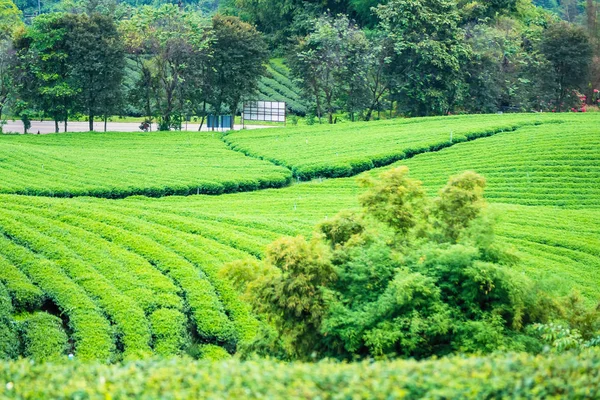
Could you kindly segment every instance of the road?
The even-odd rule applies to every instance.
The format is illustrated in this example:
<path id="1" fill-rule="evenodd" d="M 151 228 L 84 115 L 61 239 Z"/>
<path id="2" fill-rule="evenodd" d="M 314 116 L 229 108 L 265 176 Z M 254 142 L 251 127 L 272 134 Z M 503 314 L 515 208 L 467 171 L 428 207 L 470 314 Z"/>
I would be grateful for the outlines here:
<path id="1" fill-rule="evenodd" d="M 118 132 L 141 132 L 139 127 L 141 123 L 111 122 L 107 122 L 107 131 Z M 42 134 L 55 133 L 55 128 L 54 121 L 32 121 L 29 133 L 34 134 Z M 22 121 L 8 121 L 3 128 L 3 132 L 7 133 L 11 132 L 24 133 Z M 89 122 L 68 122 L 67 128 L 68 132 L 84 132 L 89 130 Z M 193 131 L 198 131 L 199 124 L 188 124 L 186 129 L 185 123 L 182 130 Z M 104 131 L 104 122 L 98 122 L 94 124 L 94 130 L 100 132 Z M 273 126 L 246 125 L 246 129 L 273 128 Z M 61 132 L 64 132 L 64 125 L 62 122 L 59 126 Z M 234 129 L 239 130 L 243 127 L 240 125 L 235 125 Z M 154 123 L 151 129 L 156 131 L 157 127 Z M 209 131 L 205 125 L 201 131 Z"/>

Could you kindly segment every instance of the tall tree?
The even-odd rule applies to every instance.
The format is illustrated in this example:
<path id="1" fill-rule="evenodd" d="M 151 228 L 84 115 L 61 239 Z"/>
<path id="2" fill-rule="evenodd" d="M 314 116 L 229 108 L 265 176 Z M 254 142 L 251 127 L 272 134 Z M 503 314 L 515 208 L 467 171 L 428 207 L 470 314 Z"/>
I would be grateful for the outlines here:
<path id="1" fill-rule="evenodd" d="M 69 114 L 72 110 L 78 93 L 78 88 L 73 85 L 69 60 L 66 22 L 68 18 L 65 14 L 59 13 L 41 15 L 35 18 L 32 26 L 16 38 L 15 45 L 18 52 L 17 73 L 19 77 L 19 92 L 20 98 L 45 114 L 53 118 L 55 122 L 55 131 L 59 132 L 59 121 L 64 121 L 64 128 L 66 132 Z"/>
<path id="2" fill-rule="evenodd" d="M 395 89 L 401 110 L 410 115 L 421 116 L 440 114 L 445 114 L 452 110 L 458 101 L 461 88 L 464 84 L 464 75 L 461 71 L 461 64 L 469 57 L 470 51 L 463 39 L 463 31 L 459 28 L 460 16 L 454 1 L 446 0 L 392 0 L 385 5 L 380 5 L 376 12 L 381 21 L 380 27 L 393 42 L 395 52 L 393 60 L 397 85 Z"/>
<path id="3" fill-rule="evenodd" d="M 264 64 L 268 61 L 269 54 L 265 43 L 260 33 L 251 25 L 243 22 L 237 17 L 215 15 L 212 20 L 212 31 L 214 40 L 211 46 L 212 56 L 209 62 L 211 74 L 209 76 L 212 104 L 217 112 L 221 112 L 221 107 L 225 104 L 231 113 L 235 114 L 238 106 L 243 97 L 253 94 L 257 90 L 259 78 L 265 74 Z"/>
<path id="4" fill-rule="evenodd" d="M 589 69 L 592 59 L 592 48 L 588 37 L 583 28 L 571 25 L 565 22 L 560 22 L 550 26 L 545 33 L 541 48 L 542 52 L 551 63 L 554 71 L 555 81 L 556 106 L 559 111 L 565 109 L 565 101 L 569 93 L 576 89 L 581 89 L 584 83 L 587 81 Z"/>
<path id="5" fill-rule="evenodd" d="M 186 80 L 190 72 L 189 58 L 198 53 L 205 53 L 209 52 L 210 36 L 209 31 L 204 20 L 197 13 L 183 11 L 176 5 L 167 4 L 157 8 L 143 6 L 128 20 L 122 22 L 120 27 L 128 51 L 137 57 L 141 68 L 140 77 L 142 86 L 152 83 L 153 103 L 159 115 L 159 129 L 166 130 L 173 128 L 180 128 L 183 113 L 182 106 L 185 102 L 180 97 L 184 91 L 181 86 L 189 84 Z M 147 96 L 146 101 L 151 101 Z"/>
<path id="6" fill-rule="evenodd" d="M 354 102 L 358 99 L 352 97 L 351 92 L 365 90 L 366 78 L 364 71 L 365 62 L 358 62 L 367 56 L 368 45 L 363 33 L 342 14 L 334 18 L 325 16 L 315 20 L 313 31 L 299 42 L 290 60 L 290 64 L 294 73 L 303 83 L 308 95 L 314 99 L 316 106 L 316 113 L 320 119 L 324 110 L 327 114 L 329 123 L 333 123 L 333 115 L 336 109 L 336 101 L 346 96 L 348 101 Z"/>
<path id="7" fill-rule="evenodd" d="M 124 59 L 124 51 L 121 39 L 114 21 L 109 17 L 94 13 L 91 17 L 83 14 L 69 16 L 67 21 L 68 25 L 67 41 L 68 45 L 67 51 L 72 69 L 71 78 L 78 89 L 76 109 L 88 116 L 90 132 L 94 129 L 94 117 L 101 115 L 109 115 L 116 111 L 121 98 L 121 91 L 125 64 Z"/>

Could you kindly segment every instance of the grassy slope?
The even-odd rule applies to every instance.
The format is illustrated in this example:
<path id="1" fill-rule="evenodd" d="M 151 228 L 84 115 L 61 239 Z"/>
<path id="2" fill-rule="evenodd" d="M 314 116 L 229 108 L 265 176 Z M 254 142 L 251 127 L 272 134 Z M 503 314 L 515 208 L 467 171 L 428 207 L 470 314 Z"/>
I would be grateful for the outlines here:
<path id="1" fill-rule="evenodd" d="M 0 245 L 0 279 L 12 292 L 42 290 L 46 298 L 51 298 L 70 319 L 78 352 L 82 345 L 93 358 L 94 351 L 114 359 L 138 350 L 157 351 L 156 326 L 152 325 L 155 312 L 166 309 L 183 315 L 205 342 L 230 346 L 252 330 L 253 322 L 243 304 L 239 303 L 228 286 L 216 276 L 217 269 L 225 262 L 243 257 L 260 257 L 265 245 L 281 235 L 310 234 L 315 223 L 344 209 L 357 207 L 357 195 L 360 191 L 355 178 L 339 178 L 298 184 L 286 188 L 215 196 L 168 197 L 157 199 L 134 197 L 116 201 L 94 198 L 61 199 L 7 195 L 0 195 Z M 490 197 L 514 204 L 494 204 L 492 208 L 498 217 L 497 235 L 516 248 L 522 259 L 521 271 L 538 280 L 549 290 L 558 295 L 566 294 L 573 288 L 579 289 L 591 300 L 600 297 L 598 270 L 600 266 L 600 209 L 596 203 L 599 133 L 594 124 L 582 123 L 544 124 L 461 144 L 437 153 L 420 155 L 396 163 L 410 165 L 413 176 L 422 179 L 432 194 L 453 173 L 469 168 L 488 175 Z M 85 305 L 96 318 L 95 326 L 78 318 L 77 310 Z M 131 324 L 110 298 L 118 299 L 127 312 L 138 313 L 137 324 Z M 95 332 L 97 348 L 76 339 Z M 27 282 L 16 285 L 15 277 L 20 269 Z M 116 329 L 112 333 L 98 328 L 109 325 Z M 182 333 L 174 329 L 167 334 L 176 337 Z M 521 178 L 528 173 L 531 180 L 523 184 Z M 79 294 L 76 298 L 63 296 L 66 292 Z M 557 186 L 561 188 L 561 196 L 555 195 Z M 58 285 L 54 276 L 62 277 Z"/>

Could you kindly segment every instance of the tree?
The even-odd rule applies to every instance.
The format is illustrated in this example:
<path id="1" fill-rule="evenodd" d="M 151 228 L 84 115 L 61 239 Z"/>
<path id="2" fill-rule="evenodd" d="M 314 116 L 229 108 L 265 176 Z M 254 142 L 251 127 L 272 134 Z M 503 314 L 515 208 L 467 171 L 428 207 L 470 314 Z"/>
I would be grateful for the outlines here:
<path id="1" fill-rule="evenodd" d="M 68 44 L 67 50 L 72 70 L 70 76 L 78 90 L 76 109 L 88 116 L 90 132 L 94 129 L 94 118 L 99 115 L 106 116 L 111 115 L 116 111 L 121 100 L 121 90 L 124 72 L 124 51 L 120 36 L 113 20 L 109 17 L 94 13 L 91 17 L 81 14 L 69 16 L 66 39 Z"/>
<path id="2" fill-rule="evenodd" d="M 560 22 L 550 26 L 545 33 L 541 46 L 541 50 L 552 65 L 555 78 L 555 90 L 556 106 L 559 111 L 564 109 L 568 94 L 576 89 L 580 89 L 587 79 L 589 68 L 592 58 L 592 48 L 588 38 L 583 28 L 574 26 L 565 22 Z"/>
<path id="3" fill-rule="evenodd" d="M 154 107 L 159 117 L 159 129 L 166 130 L 173 128 L 181 128 L 181 123 L 184 112 L 183 107 L 185 100 L 181 97 L 186 92 L 183 87 L 189 84 L 187 80 L 191 73 L 189 59 L 209 53 L 211 36 L 204 20 L 194 12 L 181 11 L 176 5 L 167 4 L 157 8 L 146 6 L 139 8 L 131 18 L 122 22 L 120 27 L 127 51 L 137 59 L 139 69 L 138 93 L 148 112 Z"/>
<path id="4" fill-rule="evenodd" d="M 447 0 L 393 0 L 378 7 L 376 12 L 381 21 L 380 27 L 393 44 L 394 54 L 392 61 L 396 86 L 394 90 L 402 111 L 410 115 L 419 116 L 446 114 L 452 110 L 460 99 L 461 90 L 464 84 L 464 77 L 460 66 L 470 57 L 470 52 L 463 39 L 463 31 L 459 27 L 460 17 L 455 2 Z"/>
<path id="5" fill-rule="evenodd" d="M 68 51 L 67 34 L 67 15 L 59 13 L 45 14 L 35 18 L 32 25 L 15 39 L 15 47 L 18 53 L 17 72 L 19 79 L 19 97 L 33 107 L 52 117 L 55 122 L 55 132 L 59 130 L 59 121 L 64 121 L 64 127 L 66 132 L 69 113 L 72 111 L 78 93 L 78 89 L 71 78 L 71 69 Z"/>
<path id="6" fill-rule="evenodd" d="M 0 121 L 2 118 L 2 113 L 9 99 L 10 94 L 13 92 L 13 78 L 16 53 L 13 47 L 12 37 L 16 29 L 22 29 L 23 24 L 21 20 L 22 13 L 11 0 L 2 0 L 0 3 Z"/>
<path id="7" fill-rule="evenodd" d="M 346 105 L 354 112 L 356 100 L 362 97 L 360 93 L 366 91 L 366 77 L 364 60 L 368 54 L 368 43 L 363 33 L 355 26 L 349 20 L 346 16 L 340 15 L 335 18 L 327 17 L 322 17 L 314 21 L 314 28 L 309 35 L 301 39 L 289 62 L 294 73 L 303 83 L 308 95 L 315 100 L 317 116 L 321 118 L 324 109 L 328 116 L 328 122 L 333 124 L 333 115 L 336 108 L 336 102 L 346 98 Z"/>
<path id="8" fill-rule="evenodd" d="M 229 266 L 226 273 L 252 302 L 254 309 L 278 332 L 273 337 L 265 334 L 258 337 L 254 349 L 279 354 L 286 358 L 306 359 L 328 357 L 343 359 L 441 356 L 454 352 L 487 353 L 503 349 L 540 351 L 541 342 L 523 328 L 535 322 L 544 322 L 553 310 L 547 297 L 537 291 L 528 279 L 511 271 L 513 260 L 494 240 L 492 227 L 484 215 L 485 203 L 482 196 L 484 179 L 471 171 L 451 178 L 433 203 L 425 194 L 420 182 L 410 178 L 404 166 L 383 173 L 378 181 L 368 180 L 367 191 L 361 198 L 362 211 L 345 211 L 319 225 L 310 242 L 300 238 L 279 239 L 268 250 L 263 268 L 249 268 L 244 262 Z M 245 278 L 249 281 L 244 285 L 239 282 Z"/>
<path id="9" fill-rule="evenodd" d="M 210 101 L 217 113 L 221 112 L 221 108 L 226 105 L 231 114 L 235 114 L 240 101 L 245 97 L 255 93 L 260 79 L 265 73 L 265 64 L 268 60 L 269 53 L 261 34 L 251 25 L 243 22 L 237 17 L 215 15 L 212 20 L 212 32 L 214 40 L 211 45 L 212 56 L 209 61 L 208 81 L 210 85 Z"/>

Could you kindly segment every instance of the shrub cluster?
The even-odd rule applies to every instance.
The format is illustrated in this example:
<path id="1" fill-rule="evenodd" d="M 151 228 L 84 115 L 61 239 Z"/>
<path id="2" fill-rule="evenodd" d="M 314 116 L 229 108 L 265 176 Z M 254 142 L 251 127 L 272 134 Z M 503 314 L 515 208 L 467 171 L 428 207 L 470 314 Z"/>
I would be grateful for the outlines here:
<path id="1" fill-rule="evenodd" d="M 302 237 L 279 239 L 267 248 L 264 267 L 251 273 L 244 264 L 231 264 L 223 271 L 244 294 L 268 325 L 248 351 L 293 359 L 308 359 L 316 357 L 333 357 L 342 359 L 412 357 L 421 358 L 457 353 L 489 353 L 500 350 L 540 352 L 549 341 L 528 328 L 534 323 L 545 323 L 551 318 L 561 318 L 574 311 L 562 312 L 560 305 L 542 292 L 527 278 L 512 269 L 518 259 L 495 241 L 492 224 L 485 212 L 486 206 L 483 196 L 485 179 L 472 171 L 451 178 L 435 200 L 430 200 L 419 181 L 409 178 L 406 166 L 382 172 L 379 181 L 366 176 L 361 182 L 368 190 L 359 198 L 362 212 L 343 212 L 321 224 L 309 242 Z M 600 321 L 600 313 L 582 314 L 588 316 L 571 319 L 593 321 L 595 328 L 585 328 L 586 332 L 594 332 Z"/>

